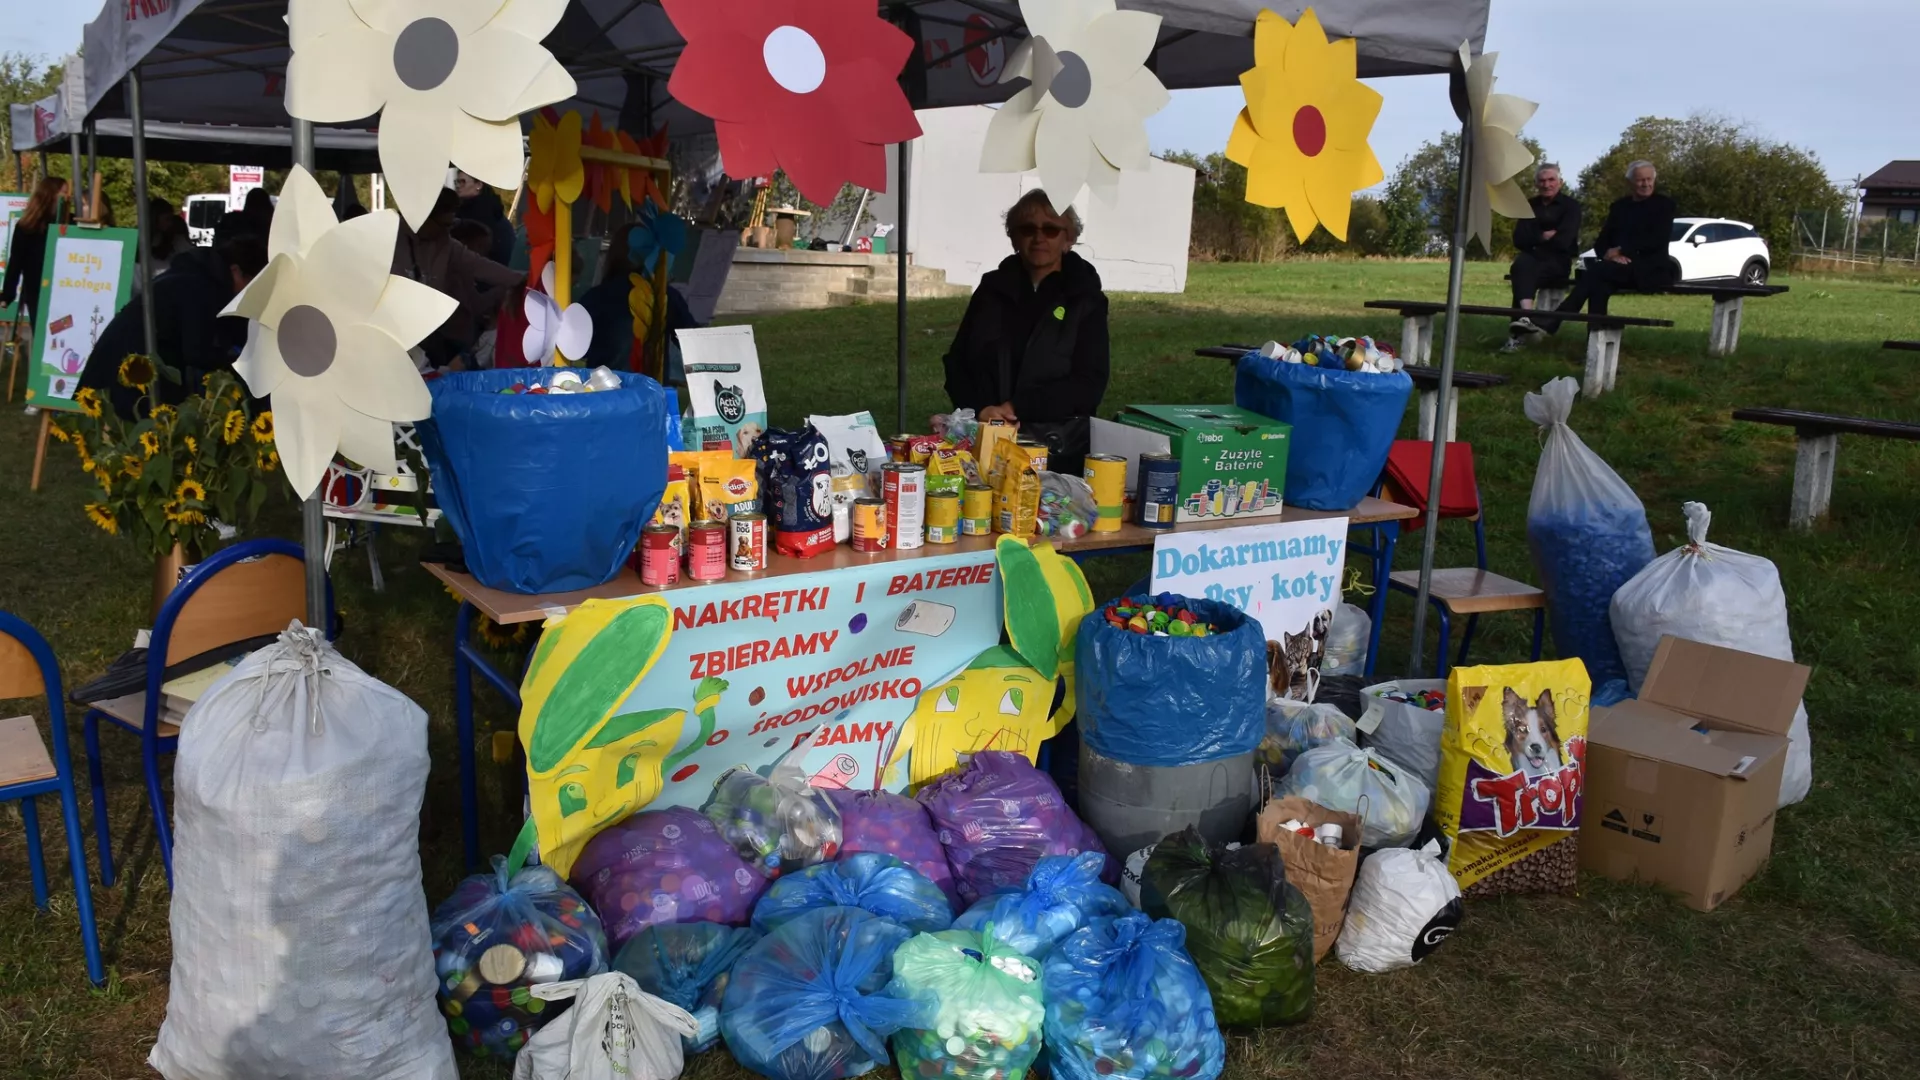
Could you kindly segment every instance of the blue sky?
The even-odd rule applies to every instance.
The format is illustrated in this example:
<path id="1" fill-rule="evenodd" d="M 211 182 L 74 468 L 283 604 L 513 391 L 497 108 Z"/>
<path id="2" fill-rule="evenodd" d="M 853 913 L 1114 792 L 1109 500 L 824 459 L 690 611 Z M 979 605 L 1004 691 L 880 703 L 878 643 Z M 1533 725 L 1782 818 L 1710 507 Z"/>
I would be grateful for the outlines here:
<path id="1" fill-rule="evenodd" d="M 1604 152 L 1626 125 L 1642 115 L 1684 116 L 1699 110 L 1746 122 L 1765 135 L 1812 149 L 1836 181 L 1871 172 L 1895 157 L 1920 158 L 1920 128 L 1913 123 L 1912 49 L 1920 37 L 1920 0 L 1827 0 L 1820 4 L 1779 0 L 1609 0 L 1603 5 L 1537 0 L 1494 0 L 1487 49 L 1500 52 L 1500 89 L 1540 102 L 1541 110 L 1527 131 L 1573 174 Z M 1389 175 L 1401 158 L 1454 124 L 1442 77 L 1375 80 L 1385 100 L 1371 143 Z M 99 10 L 96 0 L 0 0 L 0 50 L 15 49 L 57 57 L 78 48 L 81 26 Z M 1237 88 L 1177 92 L 1171 105 L 1148 123 L 1155 150 L 1222 150 L 1241 101 Z"/>

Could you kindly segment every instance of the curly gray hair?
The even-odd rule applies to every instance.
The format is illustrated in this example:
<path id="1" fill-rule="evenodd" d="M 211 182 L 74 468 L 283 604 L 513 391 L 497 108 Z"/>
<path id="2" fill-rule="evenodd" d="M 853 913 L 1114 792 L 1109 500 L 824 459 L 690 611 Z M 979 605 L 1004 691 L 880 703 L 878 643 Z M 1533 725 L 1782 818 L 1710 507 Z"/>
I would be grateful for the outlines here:
<path id="1" fill-rule="evenodd" d="M 1626 170 L 1626 179 L 1631 182 L 1636 171 L 1642 168 L 1648 169 L 1657 179 L 1658 171 L 1654 163 L 1648 160 L 1641 159 L 1631 162 Z"/>
<path id="2" fill-rule="evenodd" d="M 1008 236 L 1012 237 L 1016 225 L 1033 209 L 1040 209 L 1050 216 L 1056 216 L 1066 223 L 1070 240 L 1077 241 L 1082 231 L 1082 222 L 1076 211 L 1070 206 L 1062 213 L 1056 214 L 1051 199 L 1043 189 L 1034 189 L 1024 194 L 1002 217 Z"/>

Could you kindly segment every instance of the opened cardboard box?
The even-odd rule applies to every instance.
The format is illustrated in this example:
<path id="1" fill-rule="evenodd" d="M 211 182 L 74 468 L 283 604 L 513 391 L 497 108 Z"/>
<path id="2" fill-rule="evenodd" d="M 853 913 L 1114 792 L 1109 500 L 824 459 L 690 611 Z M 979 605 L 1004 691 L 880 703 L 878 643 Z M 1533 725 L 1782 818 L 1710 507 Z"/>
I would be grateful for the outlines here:
<path id="1" fill-rule="evenodd" d="M 1811 671 L 1801 665 L 1668 636 L 1661 640 L 1638 699 L 1592 710 L 1579 847 L 1582 866 L 1613 879 L 1655 882 L 1678 892 L 1687 906 L 1705 912 L 1715 908 L 1753 876 L 1768 857 L 1791 722 Z"/>

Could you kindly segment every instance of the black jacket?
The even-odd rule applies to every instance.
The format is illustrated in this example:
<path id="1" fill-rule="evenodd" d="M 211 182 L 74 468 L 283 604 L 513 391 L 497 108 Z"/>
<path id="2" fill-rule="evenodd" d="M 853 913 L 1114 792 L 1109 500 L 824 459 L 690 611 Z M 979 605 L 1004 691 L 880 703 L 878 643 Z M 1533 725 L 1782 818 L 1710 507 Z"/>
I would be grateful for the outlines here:
<path id="1" fill-rule="evenodd" d="M 953 407 L 975 410 L 1010 400 L 1020 421 L 1048 422 L 1093 415 L 1098 409 L 1109 378 L 1108 304 L 1097 271 L 1081 256 L 1068 251 L 1060 269 L 1032 287 L 1028 272 L 1015 254 L 980 280 L 945 360 L 946 386 Z"/>
<path id="2" fill-rule="evenodd" d="M 168 270 L 153 281 L 157 352 L 161 361 L 182 373 L 181 384 L 162 379 L 154 398 L 174 405 L 199 389 L 201 380 L 213 370 L 230 368 L 246 338 L 246 319 L 219 317 L 219 312 L 235 296 L 228 266 L 211 248 L 194 248 L 172 258 Z M 117 411 L 130 416 L 137 392 L 120 388 L 117 378 L 118 366 L 127 355 L 146 352 L 139 292 L 105 326 L 82 375 L 82 384 L 111 394 Z"/>
<path id="3" fill-rule="evenodd" d="M 1513 243 L 1516 250 L 1531 254 L 1537 259 L 1567 269 L 1580 248 L 1579 241 L 1583 210 L 1579 202 L 1563 192 L 1548 200 L 1536 195 L 1530 201 L 1535 217 L 1517 221 L 1514 226 Z M 1552 231 L 1556 234 L 1550 239 L 1542 240 L 1542 233 Z"/>
<path id="4" fill-rule="evenodd" d="M 38 304 L 40 293 L 47 235 L 46 229 L 32 230 L 17 228 L 13 231 L 8 252 L 4 283 L 0 285 L 0 306 L 17 302 L 32 311 L 36 324 L 39 316 Z"/>
<path id="5" fill-rule="evenodd" d="M 1644 200 L 1636 201 L 1630 195 L 1611 203 L 1606 221 L 1592 246 L 1596 257 L 1603 260 L 1611 249 L 1616 248 L 1630 260 L 1635 287 L 1644 290 L 1657 290 L 1670 284 L 1678 277 L 1669 247 L 1677 207 L 1672 199 L 1657 192 Z"/>
<path id="6" fill-rule="evenodd" d="M 490 187 L 483 187 L 479 194 L 462 200 L 456 214 L 456 218 L 475 221 L 488 227 L 491 239 L 488 257 L 504 266 L 511 262 L 515 238 L 513 226 L 506 218 L 504 208 L 496 192 Z"/>

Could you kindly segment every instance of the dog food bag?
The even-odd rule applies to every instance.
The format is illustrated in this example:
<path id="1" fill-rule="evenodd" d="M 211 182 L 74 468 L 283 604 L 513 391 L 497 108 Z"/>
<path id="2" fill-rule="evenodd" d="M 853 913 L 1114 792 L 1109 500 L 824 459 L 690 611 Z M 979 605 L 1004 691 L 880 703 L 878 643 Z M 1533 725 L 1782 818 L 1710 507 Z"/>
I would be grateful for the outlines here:
<path id="1" fill-rule="evenodd" d="M 1186 929 L 1177 921 L 1134 913 L 1111 919 L 1098 918 L 1063 941 L 1046 960 L 1043 972 L 1045 1011 L 1044 1036 L 1052 1075 L 1059 1080 L 1215 1080 L 1223 1070 L 1225 1049 L 1208 986 L 1186 949 Z"/>
<path id="2" fill-rule="evenodd" d="M 712 1047 L 719 1037 L 719 1011 L 735 962 L 763 936 L 753 929 L 706 922 L 651 925 L 627 942 L 614 958 L 612 969 L 629 975 L 642 990 L 687 1011 L 694 1019 L 699 1030 L 685 1040 L 685 1051 L 696 1054 Z"/>
<path id="3" fill-rule="evenodd" d="M 677 451 L 669 454 L 669 466 L 678 466 L 684 473 L 687 491 L 689 523 L 712 520 L 708 515 L 708 504 L 701 487 L 701 477 L 703 470 L 712 470 L 716 472 L 735 461 L 732 455 L 725 450 L 713 451 Z M 727 500 L 723 498 L 716 501 L 723 503 Z M 726 520 L 724 515 L 718 520 Z"/>
<path id="4" fill-rule="evenodd" d="M 1354 742 L 1359 736 L 1354 722 L 1339 709 L 1328 703 L 1307 703 L 1285 698 L 1270 698 L 1266 704 L 1266 731 L 1257 749 L 1257 760 L 1276 774 L 1284 774 L 1305 751 L 1339 740 Z"/>
<path id="5" fill-rule="evenodd" d="M 1387 973 L 1417 964 L 1442 943 L 1459 924 L 1464 913 L 1460 887 L 1447 869 L 1438 841 L 1431 841 L 1421 849 L 1395 849 L 1377 852 L 1363 862 L 1354 885 L 1344 927 L 1336 944 L 1337 957 L 1351 970 L 1366 973 Z"/>
<path id="6" fill-rule="evenodd" d="M 1548 600 L 1548 618 L 1558 653 L 1583 660 L 1591 679 L 1597 683 L 1627 675 L 1608 615 L 1613 594 L 1653 558 L 1652 538 L 1642 503 L 1632 490 L 1566 423 L 1580 386 L 1572 377 L 1560 377 L 1524 398 L 1525 415 L 1544 430 L 1544 443 L 1531 495 L 1527 523 L 1530 550 Z"/>
<path id="7" fill-rule="evenodd" d="M 902 1077 L 943 1077 L 949 1080 L 1013 1080 L 1026 1074 L 1041 1050 L 1044 1015 L 1040 963 L 991 935 L 975 931 L 954 930 L 935 934 L 920 934 L 899 947 L 893 957 L 894 977 L 888 991 L 895 996 L 930 1003 L 933 1009 L 924 1026 L 900 1029 L 891 1040 Z"/>
<path id="8" fill-rule="evenodd" d="M 907 795 L 884 791 L 858 791 L 847 789 L 828 789 L 828 797 L 842 817 L 842 856 L 865 852 L 892 855 L 927 877 L 957 907 L 958 894 L 947 858 L 925 807 Z"/>
<path id="9" fill-rule="evenodd" d="M 702 520 L 724 522 L 737 513 L 752 512 L 758 508 L 760 486 L 754 461 L 728 459 L 707 462 L 701 467 L 698 483 L 702 507 Z"/>
<path id="10" fill-rule="evenodd" d="M 1098 837 L 1070 810 L 1052 778 L 1034 767 L 1020 752 L 984 751 L 973 754 L 963 768 L 943 775 L 921 789 L 916 796 L 928 810 L 951 865 L 961 899 L 970 904 L 991 893 L 1022 888 L 1041 859 L 1051 855 L 1078 855 L 1084 852 L 1106 853 Z M 1109 885 L 1118 881 L 1118 869 L 1108 860 L 1100 875 Z"/>
<path id="11" fill-rule="evenodd" d="M 1123 915 L 1133 908 L 1120 891 L 1100 880 L 1108 857 L 1092 850 L 1075 856 L 1050 856 L 1040 860 L 1021 889 L 985 896 L 953 923 L 957 929 L 984 931 L 1029 957 L 1043 960 L 1062 939 L 1084 926 L 1094 917 Z"/>
<path id="12" fill-rule="evenodd" d="M 879 474 L 881 466 L 888 462 L 889 456 L 885 440 L 870 412 L 863 411 L 854 414 L 835 416 L 808 415 L 806 422 L 828 442 L 831 465 L 845 465 L 875 491 L 879 490 Z"/>
<path id="13" fill-rule="evenodd" d="M 1187 928 L 1187 947 L 1209 988 L 1218 1022 L 1224 1027 L 1251 1027 L 1301 1022 L 1312 1012 L 1314 985 L 1314 916 L 1304 893 L 1290 884 L 1277 846 L 1261 843 L 1227 849 L 1210 847 L 1194 827 L 1159 842 L 1148 862 L 1142 884 L 1143 907 L 1150 916 L 1176 919 Z"/>
<path id="14" fill-rule="evenodd" d="M 714 824 L 696 810 L 678 807 L 643 811 L 603 830 L 588 841 L 571 869 L 571 881 L 603 920 L 610 947 L 616 951 L 649 925 L 687 921 L 706 921 L 745 926 L 756 901 L 768 885 L 764 872 L 742 860 Z"/>
<path id="15" fill-rule="evenodd" d="M 765 433 L 752 447 L 751 454 L 757 464 L 763 505 L 777 550 L 792 557 L 809 558 L 832 549 L 835 545 L 830 449 L 827 441 L 812 425 L 798 430 L 774 429 Z"/>
<path id="16" fill-rule="evenodd" d="M 684 444 L 691 450 L 721 450 L 737 457 L 745 457 L 758 436 L 767 429 L 767 407 L 751 325 L 675 330 L 681 347 L 688 400 L 687 414 L 683 427 Z"/>
<path id="17" fill-rule="evenodd" d="M 752 926 L 763 933 L 771 932 L 809 910 L 835 906 L 854 907 L 898 923 L 919 934 L 949 929 L 953 922 L 952 910 L 944 894 L 926 877 L 893 856 L 869 853 L 844 856 L 833 862 L 816 864 L 778 878 L 755 906 Z"/>
<path id="18" fill-rule="evenodd" d="M 1431 788 L 1437 786 L 1440 764 L 1440 747 L 1445 718 L 1446 679 L 1405 679 L 1369 685 L 1361 693 L 1365 710 L 1358 721 L 1362 744 L 1413 773 Z"/>
<path id="19" fill-rule="evenodd" d="M 1367 848 L 1405 847 L 1416 838 L 1427 815 L 1432 792 L 1414 775 L 1370 750 L 1364 750 L 1349 741 L 1338 739 L 1302 753 L 1272 792 L 1277 797 L 1297 796 L 1325 807 L 1358 816 L 1363 822 L 1361 845 Z"/>
<path id="20" fill-rule="evenodd" d="M 823 789 L 813 788 L 799 766 L 782 762 L 767 778 L 741 765 L 726 771 L 718 781 L 702 812 L 742 857 L 771 877 L 834 858 L 839 852 L 842 838 L 840 816 Z"/>
<path id="21" fill-rule="evenodd" d="M 1704 504 L 1689 501 L 1683 507 L 1690 542 L 1652 561 L 1613 595 L 1611 621 L 1632 688 L 1638 692 L 1662 636 L 1668 635 L 1787 661 L 1794 659 L 1786 603 L 1778 571 L 1770 560 L 1707 542 L 1711 514 Z M 1792 721 L 1778 806 L 1784 807 L 1804 799 L 1811 786 L 1811 753 L 1806 710 L 1802 703 Z"/>
<path id="22" fill-rule="evenodd" d="M 1574 884 L 1573 837 L 1579 828 L 1590 687 L 1586 669 L 1577 658 L 1526 664 L 1453 668 L 1449 675 L 1439 782 L 1435 794 L 1434 819 L 1449 841 L 1448 868 L 1468 895 L 1568 889 Z M 1476 892 L 1475 885 L 1501 871 L 1501 879 Z"/>

